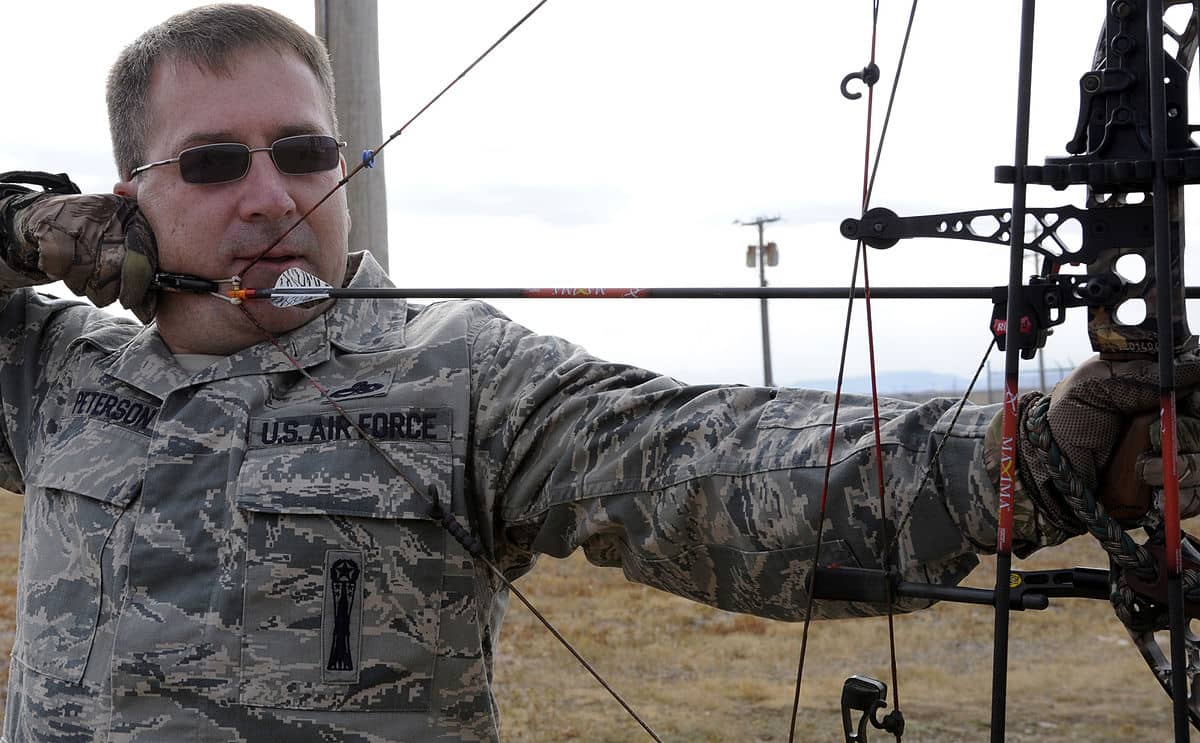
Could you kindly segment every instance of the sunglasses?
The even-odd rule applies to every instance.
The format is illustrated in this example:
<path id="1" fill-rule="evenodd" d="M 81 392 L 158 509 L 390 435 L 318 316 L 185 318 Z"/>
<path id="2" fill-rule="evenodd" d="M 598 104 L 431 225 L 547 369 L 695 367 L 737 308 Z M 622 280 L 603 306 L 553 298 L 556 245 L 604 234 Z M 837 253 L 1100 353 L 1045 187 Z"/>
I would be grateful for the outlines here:
<path id="1" fill-rule="evenodd" d="M 340 161 L 340 149 L 348 144 L 326 135 L 297 135 L 278 139 L 268 147 L 252 148 L 240 143 L 218 143 L 202 145 L 184 150 L 176 157 L 153 162 L 133 168 L 130 177 L 155 167 L 178 163 L 181 177 L 185 182 L 193 184 L 216 184 L 236 181 L 244 177 L 249 171 L 252 153 L 265 151 L 270 152 L 272 160 L 279 172 L 290 175 L 304 175 L 328 171 L 338 166 Z"/>

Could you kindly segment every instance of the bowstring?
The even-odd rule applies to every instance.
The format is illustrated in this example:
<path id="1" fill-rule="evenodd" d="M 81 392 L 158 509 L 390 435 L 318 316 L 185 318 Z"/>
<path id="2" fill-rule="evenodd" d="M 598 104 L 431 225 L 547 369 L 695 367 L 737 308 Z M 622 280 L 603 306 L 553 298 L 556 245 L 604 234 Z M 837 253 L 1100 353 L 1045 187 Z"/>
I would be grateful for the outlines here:
<path id="1" fill-rule="evenodd" d="M 884 546 L 881 552 L 884 573 L 888 573 L 891 555 L 897 547 L 901 535 L 940 460 L 940 456 L 958 421 L 996 344 L 994 337 L 990 340 L 963 395 L 959 400 L 944 434 L 927 461 L 911 500 L 900 515 L 889 536 L 880 444 L 877 382 L 871 325 L 870 292 L 866 277 L 866 248 L 860 240 L 856 247 L 851 280 L 831 425 L 831 432 L 821 499 L 817 536 L 813 561 L 814 569 L 818 564 L 827 509 L 826 505 L 837 421 L 841 398 L 850 325 L 860 256 L 863 264 L 865 310 L 867 314 L 869 355 L 871 370 L 873 417 L 877 471 L 882 518 L 881 535 Z M 867 211 L 872 196 L 913 27 L 918 0 L 913 0 L 911 6 L 874 158 L 864 161 L 870 163 L 870 175 L 865 184 L 862 208 L 863 214 Z M 789 743 L 793 743 L 815 591 L 810 583 L 789 735 Z M 899 692 L 894 625 L 894 602 L 891 582 L 887 580 L 890 665 L 894 694 L 894 709 L 901 710 Z M 876 0 L 873 9 L 872 63 L 874 59 L 878 5 Z M 870 145 L 871 88 L 868 93 L 867 132 L 867 149 Z"/>
<path id="2" fill-rule="evenodd" d="M 869 355 L 870 359 L 875 446 L 882 525 L 881 544 L 889 544 L 880 434 L 880 425 L 870 304 L 870 294 L 865 243 L 860 239 L 856 246 L 849 291 L 827 453 L 819 509 L 817 533 L 803 627 L 789 731 L 789 743 L 794 743 L 801 691 L 814 603 L 816 567 L 820 565 L 820 554 L 827 512 L 828 495 L 844 381 L 845 368 L 859 266 L 863 267 L 865 308 L 867 315 Z M 874 158 L 871 157 L 872 129 L 874 102 L 874 85 L 869 85 L 867 104 L 863 162 L 862 214 L 868 209 L 892 112 L 915 17 L 918 0 L 913 0 Z M 888 615 L 890 662 L 895 708 L 900 709 L 894 625 L 894 607 L 889 584 Z M 877 48 L 879 0 L 872 2 L 872 30 L 870 48 L 870 65 L 875 66 Z M 886 549 L 880 557 L 886 572 L 891 562 Z"/>

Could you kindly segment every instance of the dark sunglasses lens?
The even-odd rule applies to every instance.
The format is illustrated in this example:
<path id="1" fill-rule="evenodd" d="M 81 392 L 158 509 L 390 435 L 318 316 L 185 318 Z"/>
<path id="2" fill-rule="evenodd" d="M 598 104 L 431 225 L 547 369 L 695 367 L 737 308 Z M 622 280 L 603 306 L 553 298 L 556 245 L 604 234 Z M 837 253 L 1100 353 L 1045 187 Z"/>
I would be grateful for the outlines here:
<path id="1" fill-rule="evenodd" d="M 181 176 L 185 182 L 196 184 L 211 184 L 237 180 L 244 176 L 248 169 L 250 153 L 246 146 L 238 144 L 215 144 L 196 147 L 182 152 L 179 157 L 179 164 Z"/>
<path id="2" fill-rule="evenodd" d="M 301 135 L 281 139 L 272 144 L 272 156 L 278 169 L 283 173 L 295 175 L 318 173 L 332 169 L 339 164 L 339 142 L 332 137 L 321 135 Z"/>

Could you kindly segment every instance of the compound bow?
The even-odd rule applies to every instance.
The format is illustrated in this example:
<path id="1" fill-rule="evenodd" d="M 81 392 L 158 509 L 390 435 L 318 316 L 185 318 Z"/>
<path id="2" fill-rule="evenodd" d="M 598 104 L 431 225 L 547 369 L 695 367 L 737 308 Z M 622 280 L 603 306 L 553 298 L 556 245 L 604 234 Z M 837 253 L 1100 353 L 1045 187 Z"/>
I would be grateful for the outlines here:
<path id="1" fill-rule="evenodd" d="M 954 238 L 1011 245 L 1010 286 L 995 290 L 992 333 L 1007 357 L 996 589 L 936 589 L 900 582 L 886 571 L 869 571 L 817 568 L 813 594 L 820 598 L 892 603 L 897 597 L 914 596 L 994 605 L 996 612 L 991 740 L 1003 740 L 1005 727 L 1008 612 L 1012 609 L 1044 608 L 1051 596 L 1108 597 L 1161 686 L 1172 696 L 1176 741 L 1189 739 L 1189 722 L 1200 729 L 1200 639 L 1187 628 L 1191 618 L 1200 615 L 1196 602 L 1198 551 L 1181 533 L 1176 454 L 1173 359 L 1196 344 L 1185 322 L 1183 271 L 1183 186 L 1200 181 L 1200 149 L 1193 142 L 1187 116 L 1187 77 L 1196 54 L 1200 4 L 1187 0 L 1121 0 L 1108 3 L 1092 67 L 1080 79 L 1078 120 L 1065 156 L 1048 158 L 1043 166 L 1027 165 L 1034 1 L 1024 0 L 1022 19 L 1016 154 L 1013 165 L 996 168 L 996 181 L 1013 185 L 1012 207 L 904 217 L 886 208 L 865 208 L 861 218 L 843 221 L 842 235 L 874 248 L 887 248 L 908 237 Z M 1147 545 L 1136 545 L 1062 464 L 1063 477 L 1055 479 L 1073 509 L 1110 555 L 1110 571 L 1046 571 L 1030 574 L 1010 571 L 1016 428 L 1018 357 L 1031 358 L 1069 307 L 1087 307 L 1089 336 L 1093 349 L 1109 359 L 1157 357 L 1161 384 L 1161 426 L 1165 484 L 1163 501 L 1143 523 L 1150 535 Z M 876 714 L 885 706 L 886 684 L 856 675 L 847 681 L 842 699 L 846 740 L 866 740 L 867 722 L 900 736 L 904 721 L 894 712 L 881 721 Z M 1026 208 L 1026 187 L 1032 185 L 1086 187 L 1085 207 Z M 1041 268 L 1024 283 L 1021 274 L 1026 249 L 1041 255 Z M 1069 224 L 1080 232 L 1078 245 L 1061 239 Z M 1175 9 L 1189 11 L 1173 26 L 1164 20 Z M 1169 633 L 1169 650 L 1160 643 L 1159 632 Z"/>

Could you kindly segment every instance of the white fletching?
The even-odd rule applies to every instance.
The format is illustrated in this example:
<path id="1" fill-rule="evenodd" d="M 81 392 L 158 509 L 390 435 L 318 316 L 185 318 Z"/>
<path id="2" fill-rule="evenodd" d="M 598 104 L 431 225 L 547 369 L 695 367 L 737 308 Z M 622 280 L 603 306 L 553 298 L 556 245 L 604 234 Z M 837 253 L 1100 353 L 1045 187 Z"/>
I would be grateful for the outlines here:
<path id="1" fill-rule="evenodd" d="M 293 267 L 285 270 L 278 278 L 271 296 L 271 303 L 277 307 L 289 307 L 328 298 L 328 291 L 320 291 L 332 289 L 331 285 L 323 281 L 319 278 L 297 267 Z"/>

